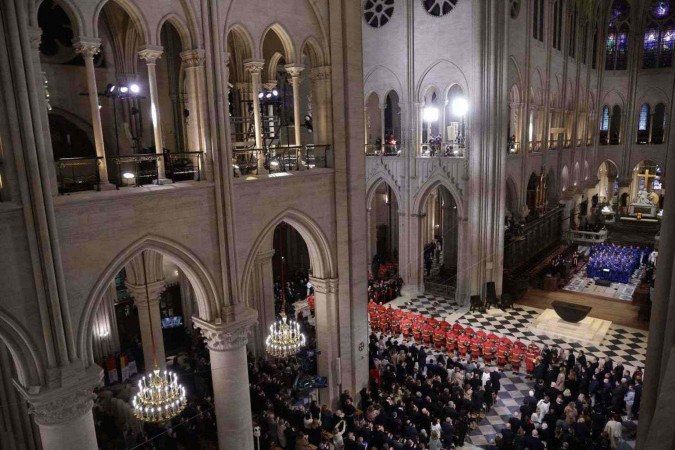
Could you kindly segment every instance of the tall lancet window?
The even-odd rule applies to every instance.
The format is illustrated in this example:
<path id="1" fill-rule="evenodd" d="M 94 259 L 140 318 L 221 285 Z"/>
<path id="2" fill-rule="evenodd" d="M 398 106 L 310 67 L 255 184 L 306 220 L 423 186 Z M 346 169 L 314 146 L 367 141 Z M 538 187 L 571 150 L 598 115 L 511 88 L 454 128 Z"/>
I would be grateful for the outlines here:
<path id="1" fill-rule="evenodd" d="M 650 115 L 650 108 L 649 104 L 645 103 L 641 105 L 639 114 L 638 123 L 637 144 L 644 144 L 648 143 L 649 139 Z"/>
<path id="2" fill-rule="evenodd" d="M 652 2 L 649 9 L 648 22 L 645 30 L 643 46 L 643 68 L 671 67 L 673 60 L 673 52 L 675 48 L 675 13 L 671 7 L 671 0 L 659 0 Z"/>
<path id="3" fill-rule="evenodd" d="M 627 0 L 614 0 L 610 14 L 606 42 L 605 70 L 625 70 L 627 67 L 627 62 L 628 42 L 630 27 L 629 17 L 630 13 L 630 8 Z"/>

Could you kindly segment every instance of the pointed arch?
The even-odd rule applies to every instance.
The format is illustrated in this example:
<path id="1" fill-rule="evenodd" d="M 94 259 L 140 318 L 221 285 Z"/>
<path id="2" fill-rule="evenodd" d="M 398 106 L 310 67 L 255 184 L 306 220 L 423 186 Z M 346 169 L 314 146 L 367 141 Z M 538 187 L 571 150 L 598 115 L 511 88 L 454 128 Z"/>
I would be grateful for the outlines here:
<path id="1" fill-rule="evenodd" d="M 46 382 L 46 369 L 43 364 L 37 345 L 32 340 L 30 333 L 15 319 L 6 312 L 0 309 L 0 339 L 8 348 L 12 356 L 16 368 L 18 381 L 22 387 L 39 386 Z"/>
<path id="2" fill-rule="evenodd" d="M 277 22 L 267 27 L 263 33 L 260 40 L 259 55 L 264 58 L 264 43 L 269 32 L 274 32 L 281 42 L 284 50 L 284 57 L 286 61 L 286 64 L 293 64 L 297 62 L 295 46 L 289 34 L 281 24 Z"/>
<path id="3" fill-rule="evenodd" d="M 402 205 L 401 195 L 399 191 L 398 187 L 392 178 L 387 173 L 381 172 L 370 179 L 372 180 L 367 182 L 366 191 L 366 207 L 367 209 L 371 208 L 372 201 L 377 190 L 382 183 L 386 184 L 391 190 L 395 197 L 398 205 Z"/>
<path id="4" fill-rule="evenodd" d="M 234 40 L 231 44 L 240 46 L 242 54 L 242 61 L 259 56 L 254 54 L 255 45 L 252 36 L 246 27 L 240 23 L 234 23 L 227 29 L 226 36 L 226 49 L 230 39 Z"/>
<path id="5" fill-rule="evenodd" d="M 68 17 L 73 28 L 73 36 L 79 36 L 86 35 L 87 31 L 85 27 L 85 20 L 79 8 L 72 4 L 72 0 L 54 0 L 54 3 L 60 7 Z M 44 0 L 38 0 L 35 5 L 34 12 L 34 18 L 32 16 L 33 26 L 38 27 L 38 11 Z"/>
<path id="6" fill-rule="evenodd" d="M 181 40 L 181 45 L 183 50 L 193 49 L 193 40 L 189 28 L 182 18 L 172 12 L 161 18 L 154 35 L 157 43 L 161 43 L 161 31 L 165 23 L 170 23 L 176 30 Z"/>
<path id="7" fill-rule="evenodd" d="M 318 40 L 314 36 L 310 36 L 306 38 L 301 47 L 300 55 L 307 55 L 308 59 L 309 67 L 314 68 L 324 66 L 326 63 L 324 52 Z"/>
<path id="8" fill-rule="evenodd" d="M 133 2 L 129 0 L 102 0 L 96 7 L 91 26 L 93 31 L 94 37 L 99 37 L 98 30 L 99 17 L 104 6 L 110 2 L 114 3 L 124 10 L 127 13 L 134 24 L 137 31 L 141 39 L 140 44 L 142 45 L 153 44 L 157 45 L 159 43 L 152 41 L 147 18 L 143 14 Z"/>
<path id="9" fill-rule="evenodd" d="M 439 59 L 428 66 L 421 75 L 416 85 L 415 90 L 418 101 L 422 101 L 424 97 L 422 92 L 428 89 L 423 87 L 438 81 L 431 81 L 427 78 L 432 78 L 431 76 L 433 71 L 438 68 L 440 70 L 441 66 L 447 66 L 449 70 L 445 71 L 442 71 L 442 75 L 437 78 L 453 80 L 453 82 L 448 84 L 458 83 L 467 97 L 468 99 L 470 97 L 469 84 L 466 76 L 460 67 L 456 64 L 446 59 Z"/>
<path id="10" fill-rule="evenodd" d="M 176 242 L 163 237 L 152 235 L 146 235 L 128 246 L 114 257 L 98 278 L 88 296 L 79 321 L 80 325 L 77 338 L 78 354 L 87 366 L 93 364 L 92 341 L 92 329 L 94 324 L 95 314 L 111 281 L 132 259 L 145 250 L 152 250 L 170 259 L 188 278 L 195 292 L 198 308 L 199 317 L 205 320 L 211 320 L 219 314 L 220 307 L 218 291 L 214 280 L 205 266 L 191 250 Z"/>
<path id="11" fill-rule="evenodd" d="M 283 222 L 292 226 L 302 237 L 307 245 L 313 277 L 321 279 L 331 279 L 337 277 L 337 266 L 328 240 L 319 226 L 311 217 L 300 211 L 290 208 L 275 216 L 263 229 L 254 242 L 245 263 L 241 280 L 240 292 L 242 292 L 242 302 L 249 305 L 253 304 L 248 287 L 251 285 L 255 262 L 258 254 L 263 248 L 263 244 L 270 239 L 276 227 Z"/>
<path id="12" fill-rule="evenodd" d="M 466 218 L 466 214 L 465 207 L 462 201 L 462 194 L 455 184 L 449 182 L 446 176 L 437 173 L 429 178 L 420 188 L 415 195 L 413 199 L 413 207 L 412 211 L 416 214 L 421 214 L 428 198 L 432 191 L 439 186 L 445 187 L 452 196 L 457 208 L 459 220 Z"/>

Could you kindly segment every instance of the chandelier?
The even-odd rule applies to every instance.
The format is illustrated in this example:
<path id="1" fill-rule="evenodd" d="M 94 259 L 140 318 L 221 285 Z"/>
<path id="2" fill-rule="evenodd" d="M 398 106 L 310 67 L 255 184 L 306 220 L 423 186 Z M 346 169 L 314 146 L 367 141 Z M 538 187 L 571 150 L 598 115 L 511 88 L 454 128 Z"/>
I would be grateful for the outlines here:
<path id="1" fill-rule="evenodd" d="M 270 325 L 270 333 L 265 342 L 267 351 L 272 356 L 278 358 L 286 358 L 294 355 L 305 345 L 306 341 L 304 334 L 301 332 L 299 324 L 293 320 L 288 321 L 285 314 L 281 314 L 281 319 Z"/>
<path id="2" fill-rule="evenodd" d="M 162 422 L 170 419 L 179 414 L 186 407 L 186 399 L 185 388 L 178 383 L 178 378 L 176 374 L 168 370 L 161 371 L 156 369 L 149 375 L 144 377 L 138 382 L 139 392 L 133 399 L 134 415 L 140 420 L 147 422 Z"/>
<path id="3" fill-rule="evenodd" d="M 186 392 L 184 387 L 178 383 L 178 378 L 176 374 L 167 370 L 160 371 L 157 364 L 154 333 L 150 332 L 154 362 L 154 368 L 153 372 L 142 377 L 138 384 L 139 392 L 133 397 L 132 404 L 135 417 L 146 422 L 161 422 L 171 419 L 180 413 L 186 407 Z M 151 318 L 148 283 L 144 252 L 141 252 L 142 259 L 148 314 Z"/>
<path id="4" fill-rule="evenodd" d="M 287 319 L 286 314 L 286 299 L 285 292 L 286 288 L 285 279 L 285 259 L 283 255 L 284 243 L 284 234 L 282 231 L 281 236 L 281 294 L 282 302 L 280 315 L 280 319 L 270 325 L 269 335 L 266 339 L 265 344 L 267 353 L 276 358 L 285 358 L 293 356 L 306 344 L 306 338 L 300 329 L 300 325 L 296 321 Z"/>

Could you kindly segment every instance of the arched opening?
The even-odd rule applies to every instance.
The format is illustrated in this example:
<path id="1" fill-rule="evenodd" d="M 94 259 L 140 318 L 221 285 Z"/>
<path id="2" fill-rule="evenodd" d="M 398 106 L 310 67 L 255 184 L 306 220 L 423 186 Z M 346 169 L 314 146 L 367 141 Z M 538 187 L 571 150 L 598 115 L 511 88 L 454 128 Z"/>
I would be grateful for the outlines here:
<path id="1" fill-rule="evenodd" d="M 636 139 L 636 144 L 646 144 L 650 142 L 650 130 L 653 125 L 652 121 L 652 117 L 649 104 L 645 103 L 640 106 L 638 120 L 638 125 Z"/>
<path id="2" fill-rule="evenodd" d="M 440 136 L 439 127 L 440 112 L 439 105 L 441 101 L 436 88 L 430 88 L 426 93 L 423 99 L 422 120 L 422 143 L 430 143 L 430 139 L 435 139 Z"/>
<path id="3" fill-rule="evenodd" d="M 519 219 L 521 215 L 520 206 L 519 208 L 520 200 L 518 197 L 516 185 L 512 178 L 508 178 L 506 182 L 506 200 L 507 218 L 514 219 Z"/>
<path id="4" fill-rule="evenodd" d="M 230 132 L 235 149 L 247 149 L 255 146 L 252 98 L 250 74 L 245 70 L 244 62 L 252 58 L 252 44 L 248 34 L 242 26 L 235 26 L 227 33 L 227 48 L 229 56 L 229 81 L 234 87 L 229 89 L 230 125 Z M 245 166 L 242 162 L 240 168 L 244 174 Z"/>
<path id="5" fill-rule="evenodd" d="M 659 103 L 655 106 L 652 120 L 651 131 L 651 135 L 650 142 L 653 144 L 662 144 L 665 142 L 666 122 L 666 109 L 664 103 Z"/>
<path id="6" fill-rule="evenodd" d="M 509 153 L 518 153 L 520 149 L 522 125 L 522 113 L 521 111 L 522 105 L 520 93 L 518 86 L 514 84 L 509 92 L 509 119 L 507 135 L 508 136 L 508 140 L 507 144 Z"/>
<path id="7" fill-rule="evenodd" d="M 610 12 L 606 38 L 605 65 L 605 70 L 625 70 L 627 67 L 628 44 L 630 31 L 630 3 L 626 0 L 614 0 Z"/>
<path id="8" fill-rule="evenodd" d="M 546 175 L 545 180 L 545 184 L 546 190 L 545 197 L 548 205 L 553 206 L 557 205 L 559 198 L 559 192 L 556 186 L 556 178 L 555 173 L 551 167 Z"/>
<path id="9" fill-rule="evenodd" d="M 160 42 L 163 49 L 163 55 L 157 62 L 157 82 L 159 93 L 162 128 L 166 137 L 164 144 L 165 148 L 174 153 L 181 153 L 187 151 L 186 132 L 186 122 L 188 118 L 186 93 L 184 87 L 184 79 L 183 66 L 180 54 L 184 49 L 180 34 L 170 21 L 166 21 L 161 27 L 160 36 Z"/>
<path id="10" fill-rule="evenodd" d="M 610 115 L 609 108 L 606 104 L 602 109 L 601 115 L 600 126 L 600 136 L 599 143 L 602 145 L 609 145 L 609 127 Z"/>
<path id="11" fill-rule="evenodd" d="M 443 185 L 439 185 L 430 191 L 422 207 L 422 214 L 424 215 L 423 228 L 421 235 L 423 251 L 424 279 L 425 289 L 430 291 L 437 289 L 441 286 L 457 288 L 457 276 L 459 245 L 459 215 L 458 206 L 452 193 Z"/>
<path id="12" fill-rule="evenodd" d="M 401 109 L 399 103 L 399 97 L 396 91 L 391 90 L 387 95 L 385 101 L 384 121 L 385 137 L 385 141 L 384 154 L 389 155 L 398 155 L 398 144 L 401 140 Z"/>
<path id="13" fill-rule="evenodd" d="M 622 116 L 621 107 L 618 105 L 614 105 L 612 109 L 610 120 L 609 129 L 609 145 L 619 145 L 621 142 L 621 122 Z"/>
<path id="14" fill-rule="evenodd" d="M 379 279 L 379 270 L 375 268 L 386 264 L 394 267 L 398 262 L 399 228 L 398 214 L 399 208 L 397 196 L 389 184 L 382 180 L 377 185 L 370 197 L 369 210 L 369 239 L 370 245 L 368 258 L 372 265 L 371 275 Z"/>
<path id="15" fill-rule="evenodd" d="M 539 181 L 539 177 L 533 172 L 528 179 L 526 199 L 526 204 L 531 215 L 537 210 L 538 206 Z"/>
<path id="16" fill-rule="evenodd" d="M 561 192 L 565 193 L 568 189 L 570 187 L 569 182 L 569 170 L 567 166 L 566 165 L 562 167 L 561 176 Z"/>
<path id="17" fill-rule="evenodd" d="M 605 160 L 600 165 L 597 171 L 597 183 L 595 187 L 595 191 L 591 198 L 591 209 L 594 213 L 598 208 L 609 207 L 611 212 L 617 211 L 618 205 L 619 184 L 618 177 L 618 170 L 614 162 L 610 160 Z"/>
<path id="18" fill-rule="evenodd" d="M 581 174 L 580 165 L 578 161 L 574 163 L 573 170 L 573 186 L 577 186 L 581 180 Z"/>
<path id="19" fill-rule="evenodd" d="M 665 192 L 663 173 L 661 166 L 656 162 L 649 160 L 643 160 L 633 168 L 628 200 L 628 214 L 633 216 L 639 214 L 643 217 L 656 218 L 658 211 L 663 208 L 663 203 Z"/>
<path id="20" fill-rule="evenodd" d="M 444 107 L 443 121 L 440 125 L 442 128 L 439 133 L 443 142 L 451 142 L 463 145 L 466 135 L 466 110 L 465 106 L 467 100 L 461 86 L 454 84 L 447 92 Z"/>
<path id="21" fill-rule="evenodd" d="M 370 147 L 371 151 L 378 152 L 381 150 L 382 144 L 382 119 L 380 111 L 380 101 L 377 93 L 373 92 L 367 98 L 365 107 L 366 111 L 366 140 L 365 144 Z"/>

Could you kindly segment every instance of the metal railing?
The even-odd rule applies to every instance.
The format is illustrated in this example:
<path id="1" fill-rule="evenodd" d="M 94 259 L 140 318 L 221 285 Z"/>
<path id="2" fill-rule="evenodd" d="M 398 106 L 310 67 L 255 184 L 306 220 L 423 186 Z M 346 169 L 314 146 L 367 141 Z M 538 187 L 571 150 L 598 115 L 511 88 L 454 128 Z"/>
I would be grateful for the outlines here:
<path id="1" fill-rule="evenodd" d="M 565 139 L 563 142 L 563 148 L 567 149 L 571 148 L 572 144 L 572 140 L 570 139 Z"/>
<path id="2" fill-rule="evenodd" d="M 439 144 L 424 143 L 420 144 L 420 151 L 417 156 L 422 158 L 437 157 L 450 157 L 461 158 L 465 156 L 465 150 L 466 148 L 464 144 L 460 144 L 450 141 L 452 142 L 443 142 Z"/>
<path id="3" fill-rule="evenodd" d="M 521 147 L 521 143 L 517 141 L 509 141 L 507 144 L 507 153 L 510 154 L 519 154 L 520 152 Z"/>
<path id="4" fill-rule="evenodd" d="M 364 147 L 366 156 L 400 156 L 401 150 L 397 144 L 386 144 L 383 146 L 379 146 L 372 144 L 366 144 Z"/>
<path id="5" fill-rule="evenodd" d="M 317 168 L 327 168 L 332 167 L 332 153 L 330 145 L 315 145 L 311 144 L 298 146 L 281 146 L 264 149 L 234 149 L 233 154 L 233 171 L 235 177 L 250 175 L 259 175 L 262 168 L 265 172 L 273 173 L 310 170 Z"/>
<path id="6" fill-rule="evenodd" d="M 201 181 L 204 151 L 186 151 L 188 152 L 166 153 L 163 155 L 165 163 L 166 176 L 174 182 L 192 180 Z"/>
<path id="7" fill-rule="evenodd" d="M 152 183 L 158 179 L 158 159 L 164 156 L 154 153 L 136 154 L 110 157 L 109 159 L 114 166 L 116 175 L 115 183 L 118 188 L 126 186 L 139 186 Z"/>
<path id="8" fill-rule="evenodd" d="M 537 153 L 541 152 L 542 148 L 542 142 L 539 140 L 535 141 L 532 141 L 528 142 L 528 151 L 531 153 Z"/>
<path id="9" fill-rule="evenodd" d="M 62 158 L 55 160 L 58 188 L 59 194 L 67 194 L 77 192 L 92 190 L 99 190 L 100 179 L 99 168 L 103 157 L 78 157 Z"/>

